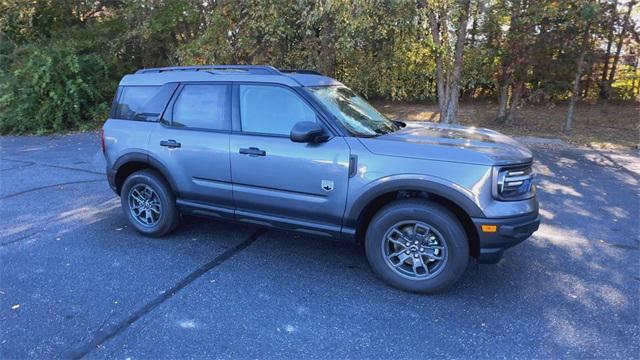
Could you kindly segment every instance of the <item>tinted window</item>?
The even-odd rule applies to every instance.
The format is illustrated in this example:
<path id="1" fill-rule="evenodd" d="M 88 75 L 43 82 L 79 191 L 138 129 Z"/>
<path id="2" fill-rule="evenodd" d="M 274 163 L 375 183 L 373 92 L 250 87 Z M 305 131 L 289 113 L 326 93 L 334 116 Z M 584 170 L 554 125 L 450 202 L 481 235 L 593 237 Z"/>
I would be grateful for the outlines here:
<path id="1" fill-rule="evenodd" d="M 166 104 L 168 97 L 165 96 L 163 101 L 152 101 L 159 94 L 161 87 L 157 86 L 127 86 L 120 88 L 112 115 L 112 117 L 120 119 L 135 120 L 153 121 L 157 119 Z"/>
<path id="2" fill-rule="evenodd" d="M 226 120 L 227 100 L 227 85 L 185 85 L 182 90 L 173 107 L 173 117 L 172 122 L 173 126 L 221 130 L 229 129 L 229 125 Z"/>
<path id="3" fill-rule="evenodd" d="M 272 134 L 288 135 L 295 123 L 302 121 L 316 121 L 316 116 L 312 108 L 308 105 L 295 93 L 285 88 L 273 86 L 247 85 L 240 85 L 240 110 L 242 130 L 246 132 L 252 132 Z"/>

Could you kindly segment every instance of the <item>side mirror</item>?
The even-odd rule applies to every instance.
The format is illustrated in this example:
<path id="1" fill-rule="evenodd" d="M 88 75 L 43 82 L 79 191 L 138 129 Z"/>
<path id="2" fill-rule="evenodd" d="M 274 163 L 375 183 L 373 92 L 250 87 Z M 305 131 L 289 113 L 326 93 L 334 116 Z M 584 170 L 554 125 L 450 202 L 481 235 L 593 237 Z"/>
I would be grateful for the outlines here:
<path id="1" fill-rule="evenodd" d="M 299 122 L 294 125 L 290 133 L 290 137 L 291 141 L 301 143 L 316 143 L 324 141 L 328 138 L 324 135 L 324 130 L 321 125 L 315 122 L 307 121 L 302 121 L 304 122 Z"/>

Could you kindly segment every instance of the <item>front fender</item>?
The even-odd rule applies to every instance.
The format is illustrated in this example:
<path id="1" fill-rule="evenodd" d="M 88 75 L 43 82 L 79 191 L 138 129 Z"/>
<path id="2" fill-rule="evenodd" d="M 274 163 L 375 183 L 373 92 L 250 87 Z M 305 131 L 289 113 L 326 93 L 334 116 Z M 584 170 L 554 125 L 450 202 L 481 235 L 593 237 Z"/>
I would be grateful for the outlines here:
<path id="1" fill-rule="evenodd" d="M 384 177 L 365 185 L 354 199 L 348 202 L 345 212 L 344 227 L 355 229 L 359 216 L 369 203 L 378 197 L 386 193 L 403 190 L 424 191 L 444 198 L 454 203 L 461 208 L 471 217 L 484 217 L 484 214 L 480 208 L 473 200 L 474 195 L 471 191 L 459 185 L 437 177 L 417 174 L 403 174 Z"/>

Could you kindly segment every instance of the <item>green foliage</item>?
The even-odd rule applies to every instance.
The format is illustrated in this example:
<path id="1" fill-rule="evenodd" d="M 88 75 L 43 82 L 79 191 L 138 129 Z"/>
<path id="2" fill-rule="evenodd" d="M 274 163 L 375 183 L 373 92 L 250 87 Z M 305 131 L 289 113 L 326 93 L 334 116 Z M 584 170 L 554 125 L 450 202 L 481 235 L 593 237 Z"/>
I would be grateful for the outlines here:
<path id="1" fill-rule="evenodd" d="M 111 47 L 106 37 L 95 35 L 105 29 L 96 29 L 102 25 L 90 28 L 84 28 L 80 31 L 66 31 L 58 38 L 29 42 L 17 46 L 9 53 L 3 56 L 3 66 L 0 70 L 0 133 L 43 133 L 75 129 L 90 128 L 105 118 L 109 107 L 109 100 L 112 96 L 119 76 L 125 69 L 113 58 L 109 56 Z"/>
<path id="2" fill-rule="evenodd" d="M 454 18 L 460 16 L 461 0 L 394 1 L 386 0 L 118 0 L 0 0 L 0 133 L 38 133 L 89 128 L 103 121 L 118 82 L 122 75 L 141 67 L 202 64 L 268 64 L 287 69 L 314 69 L 338 79 L 366 97 L 408 101 L 436 101 L 435 58 L 444 57 L 444 67 L 450 66 L 457 22 L 442 30 L 442 46 L 434 46 L 427 17 L 434 12 Z M 501 82 L 524 83 L 525 92 L 543 91 L 551 99 L 566 99 L 570 94 L 576 71 L 576 59 L 585 41 L 577 41 L 588 24 L 592 24 L 587 58 L 590 68 L 583 77 L 594 86 L 583 93 L 594 97 L 605 56 L 601 50 L 608 34 L 620 32 L 620 20 L 610 21 L 611 14 L 621 14 L 590 0 L 545 0 L 533 1 L 511 0 L 473 1 L 463 60 L 461 89 L 463 97 L 496 99 Z M 628 57 L 621 60 L 611 96 L 625 99 L 636 98 L 640 83 L 637 62 L 629 62 Z"/>
<path id="3" fill-rule="evenodd" d="M 619 71 L 620 75 L 612 85 L 614 98 L 624 100 L 635 100 L 638 96 L 638 90 L 640 87 L 640 70 L 636 66 L 624 65 Z"/>

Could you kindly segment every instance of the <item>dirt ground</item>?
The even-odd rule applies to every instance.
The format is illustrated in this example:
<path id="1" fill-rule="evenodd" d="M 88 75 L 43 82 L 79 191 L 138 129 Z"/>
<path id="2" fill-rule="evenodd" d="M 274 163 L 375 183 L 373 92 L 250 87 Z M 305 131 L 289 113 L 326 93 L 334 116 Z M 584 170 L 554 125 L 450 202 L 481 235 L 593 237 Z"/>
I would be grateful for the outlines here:
<path id="1" fill-rule="evenodd" d="M 561 130 L 566 117 L 567 105 L 563 104 L 554 106 L 528 106 L 518 109 L 513 125 L 505 125 L 499 124 L 494 120 L 497 109 L 496 104 L 484 103 L 462 103 L 459 114 L 462 125 L 490 128 L 510 135 L 521 136 L 533 136 L 562 139 L 573 144 L 598 148 L 630 148 L 637 149 L 639 145 L 640 127 L 640 103 L 624 104 L 578 104 L 574 121 L 574 130 L 571 136 L 564 135 Z M 374 106 L 390 118 L 411 121 L 438 121 L 439 117 L 436 103 L 400 103 L 384 101 L 373 101 Z"/>

